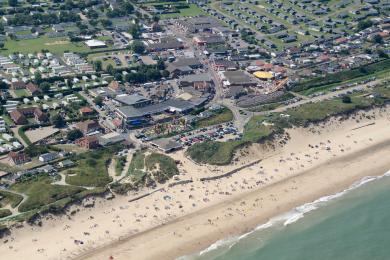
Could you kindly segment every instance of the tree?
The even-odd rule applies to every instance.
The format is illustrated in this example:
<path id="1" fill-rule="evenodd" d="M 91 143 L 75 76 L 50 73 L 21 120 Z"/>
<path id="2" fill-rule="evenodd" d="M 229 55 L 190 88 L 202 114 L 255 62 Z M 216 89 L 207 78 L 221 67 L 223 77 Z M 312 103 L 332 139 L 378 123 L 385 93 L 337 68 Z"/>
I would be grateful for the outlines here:
<path id="1" fill-rule="evenodd" d="M 40 72 L 38 71 L 37 70 L 34 74 L 34 77 L 35 83 L 39 85 L 42 81 L 42 76 Z"/>
<path id="2" fill-rule="evenodd" d="M 64 126 L 65 124 L 65 122 L 63 118 L 60 114 L 57 113 L 55 114 L 50 117 L 50 121 L 55 127 L 60 128 Z"/>
<path id="3" fill-rule="evenodd" d="M 12 7 L 16 7 L 18 3 L 18 0 L 8 0 L 8 5 Z"/>
<path id="4" fill-rule="evenodd" d="M 168 78 L 170 75 L 170 73 L 166 70 L 165 69 L 162 73 L 162 77 Z"/>
<path id="5" fill-rule="evenodd" d="M 373 41 L 378 44 L 379 44 L 383 43 L 383 39 L 381 35 L 377 34 L 375 36 L 374 34 Z"/>
<path id="6" fill-rule="evenodd" d="M 165 68 L 165 65 L 163 60 L 162 59 L 158 59 L 157 64 L 157 69 L 162 70 L 166 69 Z"/>
<path id="7" fill-rule="evenodd" d="M 133 39 L 139 39 L 140 35 L 140 27 L 136 24 L 132 26 L 131 26 L 129 30 L 129 33 L 132 35 Z"/>
<path id="8" fill-rule="evenodd" d="M 50 90 L 50 84 L 47 82 L 41 82 L 43 83 L 39 84 L 39 88 L 41 89 L 43 93 L 48 93 Z"/>
<path id="9" fill-rule="evenodd" d="M 145 47 L 143 43 L 144 42 L 138 41 L 133 41 L 132 46 L 131 44 L 131 48 L 134 53 L 141 54 L 145 51 Z"/>
<path id="10" fill-rule="evenodd" d="M 345 95 L 345 96 L 342 97 L 342 102 L 345 103 L 351 103 L 352 101 L 350 97 L 350 96 Z"/>
<path id="11" fill-rule="evenodd" d="M 359 22 L 357 26 L 359 32 L 360 31 L 361 31 L 372 26 L 373 24 L 374 23 L 370 20 L 363 20 Z"/>
<path id="12" fill-rule="evenodd" d="M 100 60 L 95 60 L 93 64 L 94 68 L 97 72 L 102 71 L 102 61 Z"/>
<path id="13" fill-rule="evenodd" d="M 78 129 L 72 129 L 74 130 L 70 130 L 67 134 L 67 139 L 71 141 L 73 141 L 82 137 L 83 135 L 83 133 Z"/>
<path id="14" fill-rule="evenodd" d="M 101 25 L 105 28 L 112 26 L 112 21 L 107 19 L 103 19 L 101 20 L 100 21 Z"/>
<path id="15" fill-rule="evenodd" d="M 113 65 L 112 64 L 108 64 L 110 65 L 107 65 L 106 70 L 106 72 L 110 74 L 111 75 L 113 75 L 115 70 L 114 69 Z"/>
<path id="16" fill-rule="evenodd" d="M 383 50 L 379 49 L 377 52 L 380 58 L 387 58 L 385 59 L 389 58 L 389 55 L 384 52 Z"/>
<path id="17" fill-rule="evenodd" d="M 103 104 L 103 98 L 100 96 L 96 96 L 94 100 L 94 103 L 98 106 L 102 106 Z"/>
<path id="18" fill-rule="evenodd" d="M 124 80 L 123 79 L 122 74 L 118 72 L 119 73 L 116 73 L 114 77 L 115 77 L 115 80 L 120 81 Z"/>
<path id="19" fill-rule="evenodd" d="M 5 42 L 0 42 L 0 49 L 3 49 L 5 44 L 3 43 Z"/>

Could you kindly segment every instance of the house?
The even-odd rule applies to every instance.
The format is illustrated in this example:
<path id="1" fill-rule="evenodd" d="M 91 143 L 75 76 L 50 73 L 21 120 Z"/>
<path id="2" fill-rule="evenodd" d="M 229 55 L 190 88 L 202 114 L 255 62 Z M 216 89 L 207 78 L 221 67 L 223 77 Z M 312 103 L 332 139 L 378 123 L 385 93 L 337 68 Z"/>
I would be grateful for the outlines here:
<path id="1" fill-rule="evenodd" d="M 30 82 L 25 86 L 27 87 L 25 87 L 28 93 L 33 96 L 37 95 L 41 93 L 41 91 L 38 87 L 38 86 Z"/>
<path id="2" fill-rule="evenodd" d="M 50 153 L 41 154 L 38 159 L 40 160 L 38 161 L 45 162 L 43 163 L 48 162 L 54 160 L 58 157 L 58 154 L 54 152 L 50 152 Z"/>
<path id="3" fill-rule="evenodd" d="M 75 141 L 75 144 L 86 149 L 94 149 L 99 147 L 99 141 L 97 137 L 95 136 L 87 136 L 80 138 Z"/>
<path id="4" fill-rule="evenodd" d="M 134 107 L 143 107 L 151 104 L 151 100 L 140 95 L 136 94 L 131 95 L 123 94 L 124 95 L 119 95 L 115 97 L 115 101 L 123 105 L 126 105 Z"/>
<path id="5" fill-rule="evenodd" d="M 238 66 L 236 62 L 227 60 L 214 60 L 212 64 L 213 68 L 218 71 L 226 71 L 237 70 L 238 68 Z"/>
<path id="6" fill-rule="evenodd" d="M 182 148 L 182 145 L 178 142 L 175 141 L 170 138 L 162 138 L 160 139 L 152 140 L 151 145 L 164 152 L 165 153 L 174 152 L 172 151 L 178 150 Z"/>
<path id="7" fill-rule="evenodd" d="M 10 116 L 11 118 L 15 123 L 16 124 L 20 125 L 28 123 L 27 122 L 27 118 L 34 117 L 36 121 L 40 123 L 45 122 L 49 119 L 48 118 L 46 114 L 39 108 L 35 107 L 28 107 L 26 108 L 19 108 L 14 110 L 10 112 Z"/>
<path id="8" fill-rule="evenodd" d="M 68 159 L 65 160 L 58 163 L 59 167 L 64 168 L 71 167 L 75 165 L 76 164 L 72 161 Z"/>
<path id="9" fill-rule="evenodd" d="M 182 77 L 180 81 L 179 82 L 179 86 L 182 87 L 192 87 L 196 89 L 197 90 L 205 91 L 210 88 L 213 82 L 211 75 L 208 73 L 202 73 L 200 74 L 193 74 Z"/>
<path id="10" fill-rule="evenodd" d="M 193 70 L 196 69 L 200 68 L 203 66 L 201 62 L 196 58 L 182 58 L 168 65 L 167 70 L 171 75 L 175 77 L 176 76 L 189 74 L 193 73 Z"/>
<path id="11" fill-rule="evenodd" d="M 43 166 L 36 169 L 40 172 L 49 173 L 54 173 L 58 171 L 51 165 L 47 165 Z"/>
<path id="12" fill-rule="evenodd" d="M 87 121 L 83 121 L 76 124 L 76 128 L 77 128 L 85 135 L 87 135 L 100 130 L 101 128 L 98 122 L 94 120 L 85 120 Z"/>
<path id="13" fill-rule="evenodd" d="M 120 91 L 121 87 L 119 83 L 120 82 L 113 80 L 115 81 L 111 81 L 108 86 L 108 90 L 109 89 L 114 92 L 116 92 Z"/>
<path id="14" fill-rule="evenodd" d="M 13 81 L 15 82 L 11 82 L 11 89 L 16 90 L 20 89 L 24 89 L 26 88 L 26 84 L 22 81 Z"/>
<path id="15" fill-rule="evenodd" d="M 19 152 L 19 153 L 11 151 L 8 155 L 8 157 L 9 161 L 15 165 L 18 165 L 23 164 L 27 162 L 31 161 L 31 158 L 23 152 Z"/>
<path id="16" fill-rule="evenodd" d="M 88 116 L 94 114 L 94 110 L 92 108 L 88 107 L 83 107 L 79 109 L 80 114 L 83 116 Z"/>

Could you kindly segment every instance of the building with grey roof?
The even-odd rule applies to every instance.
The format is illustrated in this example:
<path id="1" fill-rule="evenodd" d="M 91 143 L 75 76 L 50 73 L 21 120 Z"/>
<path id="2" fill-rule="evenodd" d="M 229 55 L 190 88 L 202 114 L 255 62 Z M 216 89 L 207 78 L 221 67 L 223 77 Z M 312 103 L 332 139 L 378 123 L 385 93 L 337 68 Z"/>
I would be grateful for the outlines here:
<path id="1" fill-rule="evenodd" d="M 140 95 L 136 94 L 131 95 L 123 94 L 121 95 L 117 95 L 114 99 L 114 100 L 123 105 L 135 107 L 143 107 L 148 105 L 151 104 L 151 100 L 144 97 Z"/>

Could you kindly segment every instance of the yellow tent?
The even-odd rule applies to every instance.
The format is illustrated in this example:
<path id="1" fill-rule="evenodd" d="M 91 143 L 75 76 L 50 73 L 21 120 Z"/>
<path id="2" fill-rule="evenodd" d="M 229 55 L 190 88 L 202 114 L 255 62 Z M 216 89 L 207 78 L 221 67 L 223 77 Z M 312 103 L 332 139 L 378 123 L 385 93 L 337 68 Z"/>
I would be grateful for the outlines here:
<path id="1" fill-rule="evenodd" d="M 256 71 L 258 72 L 254 72 L 253 75 L 260 79 L 269 79 L 273 78 L 273 74 L 270 72 L 260 71 Z"/>

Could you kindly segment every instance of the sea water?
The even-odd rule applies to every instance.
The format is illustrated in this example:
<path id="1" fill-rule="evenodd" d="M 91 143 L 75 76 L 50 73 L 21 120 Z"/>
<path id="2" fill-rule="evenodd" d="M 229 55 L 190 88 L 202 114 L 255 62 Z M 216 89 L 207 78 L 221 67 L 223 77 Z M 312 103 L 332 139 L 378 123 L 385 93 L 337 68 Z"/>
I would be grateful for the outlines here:
<path id="1" fill-rule="evenodd" d="M 240 236 L 227 238 L 217 242 L 201 252 L 182 258 L 202 260 L 206 259 L 221 260 L 269 260 L 319 260 L 340 259 L 344 260 L 377 259 L 390 259 L 390 172 L 380 177 L 367 177 L 356 183 L 344 191 L 333 195 L 324 197 L 296 208 L 291 211 L 271 219 L 268 223 L 259 226 L 251 232 Z"/>

